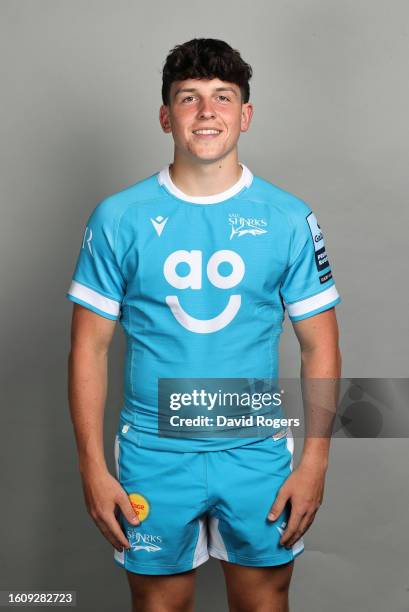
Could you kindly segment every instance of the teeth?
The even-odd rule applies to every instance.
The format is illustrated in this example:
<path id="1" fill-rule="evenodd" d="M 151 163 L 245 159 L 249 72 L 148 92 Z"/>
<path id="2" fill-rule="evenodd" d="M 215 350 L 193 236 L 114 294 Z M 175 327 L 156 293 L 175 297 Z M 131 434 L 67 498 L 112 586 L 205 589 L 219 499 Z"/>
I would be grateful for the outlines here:
<path id="1" fill-rule="evenodd" d="M 202 130 L 196 130 L 192 133 L 199 134 L 216 134 L 220 133 L 220 130 L 204 129 Z"/>

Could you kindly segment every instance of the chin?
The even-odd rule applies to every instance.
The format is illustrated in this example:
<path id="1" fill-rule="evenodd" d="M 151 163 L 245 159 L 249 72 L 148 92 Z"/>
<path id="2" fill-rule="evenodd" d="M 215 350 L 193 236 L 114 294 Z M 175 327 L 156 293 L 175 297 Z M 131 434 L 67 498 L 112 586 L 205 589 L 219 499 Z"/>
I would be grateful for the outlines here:
<path id="1" fill-rule="evenodd" d="M 191 151 L 191 153 L 196 159 L 200 159 L 204 161 L 210 161 L 208 162 L 216 161 L 222 158 L 226 155 L 226 152 L 222 151 L 209 151 L 203 152 Z"/>
<path id="2" fill-rule="evenodd" d="M 206 156 L 208 157 L 202 156 L 195 156 L 196 159 L 199 160 L 204 163 L 213 163 L 217 162 L 223 158 L 223 156 L 222 155 L 218 155 L 216 156 Z"/>

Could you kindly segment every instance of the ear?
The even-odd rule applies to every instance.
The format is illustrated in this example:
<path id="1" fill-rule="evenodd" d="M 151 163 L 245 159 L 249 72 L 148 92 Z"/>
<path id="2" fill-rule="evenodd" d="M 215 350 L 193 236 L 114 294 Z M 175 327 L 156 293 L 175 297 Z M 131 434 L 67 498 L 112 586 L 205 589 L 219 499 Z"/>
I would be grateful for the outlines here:
<path id="1" fill-rule="evenodd" d="M 249 129 L 252 117 L 254 113 L 254 108 L 252 104 L 253 103 L 246 103 L 242 105 L 241 118 L 241 132 L 245 132 Z"/>
<path id="2" fill-rule="evenodd" d="M 161 105 L 159 113 L 159 119 L 162 129 L 165 133 L 170 133 L 171 131 L 171 121 L 170 116 L 169 107 L 165 105 Z"/>

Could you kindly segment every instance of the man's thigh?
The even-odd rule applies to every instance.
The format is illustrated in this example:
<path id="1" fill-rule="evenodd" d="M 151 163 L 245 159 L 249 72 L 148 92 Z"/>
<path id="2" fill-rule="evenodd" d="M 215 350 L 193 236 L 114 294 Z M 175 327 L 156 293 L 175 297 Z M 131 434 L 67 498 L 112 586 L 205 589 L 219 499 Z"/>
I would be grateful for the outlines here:
<path id="1" fill-rule="evenodd" d="M 194 608 L 195 575 L 197 571 L 194 569 L 186 572 L 170 575 L 143 575 L 127 571 L 127 577 L 131 592 L 133 612 L 193 612 Z"/>
<path id="2" fill-rule="evenodd" d="M 268 611 L 281 612 L 288 612 L 288 592 L 293 571 L 294 561 L 280 565 L 267 567 L 248 567 L 224 561 L 221 561 L 225 579 L 230 612 L 264 612 Z"/>

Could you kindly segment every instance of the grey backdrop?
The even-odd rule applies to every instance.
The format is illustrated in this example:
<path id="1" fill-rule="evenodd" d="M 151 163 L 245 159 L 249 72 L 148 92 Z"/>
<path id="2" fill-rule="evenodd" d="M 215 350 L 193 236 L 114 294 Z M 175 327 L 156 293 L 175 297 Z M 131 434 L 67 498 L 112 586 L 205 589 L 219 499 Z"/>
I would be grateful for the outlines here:
<path id="1" fill-rule="evenodd" d="M 172 139 L 162 133 L 158 122 L 162 63 L 170 48 L 195 36 L 221 37 L 238 49 L 254 69 L 251 98 L 256 107 L 251 130 L 240 138 L 240 159 L 258 174 L 306 200 L 316 213 L 324 230 L 336 283 L 344 301 L 338 308 L 344 377 L 403 377 L 408 375 L 408 286 L 407 279 L 408 215 L 408 106 L 409 8 L 406 0 L 252 0 L 145 2 L 125 0 L 1 0 L 1 229 L 2 302 L 1 383 L 1 560 L 0 589 L 76 589 L 81 610 L 129 610 L 129 594 L 124 572 L 112 561 L 112 551 L 85 511 L 67 402 L 67 362 L 72 304 L 65 298 L 88 214 L 102 198 L 157 171 L 172 159 Z M 409 610 L 407 440 L 338 440 L 333 441 L 323 505 L 305 538 L 306 552 L 296 561 L 290 599 L 293 612 L 386 611 L 401 612 Z M 110 386 L 106 412 L 106 450 L 113 468 L 113 439 L 120 407 L 124 338 L 118 325 L 110 355 Z M 227 611 L 222 573 L 217 561 L 212 559 L 198 570 L 197 610 Z M 281 375 L 297 376 L 300 368 L 297 342 L 288 321 L 281 349 Z"/>

